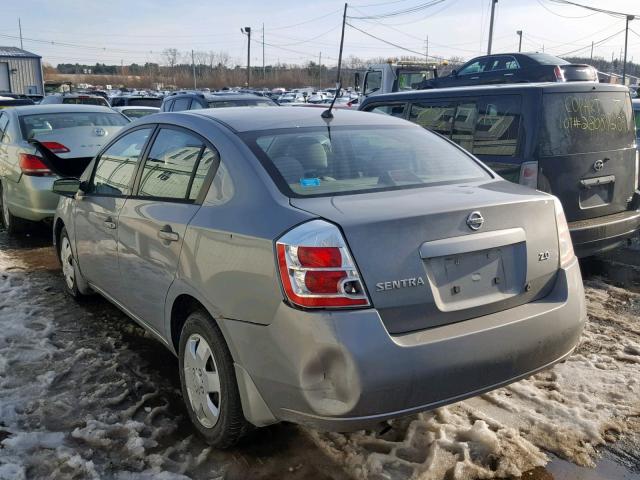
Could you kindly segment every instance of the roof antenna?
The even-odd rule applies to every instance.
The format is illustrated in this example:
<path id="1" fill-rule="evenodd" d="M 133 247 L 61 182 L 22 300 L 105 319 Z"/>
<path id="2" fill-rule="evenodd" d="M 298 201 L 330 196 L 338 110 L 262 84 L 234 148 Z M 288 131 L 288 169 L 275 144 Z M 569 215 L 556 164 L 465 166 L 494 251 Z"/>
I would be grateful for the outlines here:
<path id="1" fill-rule="evenodd" d="M 333 118 L 332 110 L 335 102 L 341 91 L 341 66 L 343 50 L 345 29 L 347 13 L 348 4 L 344 3 L 344 8 L 340 46 L 337 71 L 336 89 L 336 93 L 328 109 L 322 112 L 321 117 L 325 119 L 329 119 Z M 320 64 L 320 71 L 322 67 Z"/>

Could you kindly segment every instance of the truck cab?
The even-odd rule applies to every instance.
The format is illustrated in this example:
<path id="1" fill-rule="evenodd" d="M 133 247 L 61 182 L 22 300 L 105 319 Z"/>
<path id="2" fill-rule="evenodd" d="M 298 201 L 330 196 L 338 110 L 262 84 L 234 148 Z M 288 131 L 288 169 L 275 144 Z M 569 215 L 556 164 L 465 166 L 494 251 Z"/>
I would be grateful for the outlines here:
<path id="1" fill-rule="evenodd" d="M 406 91 L 416 89 L 419 84 L 425 80 L 432 79 L 437 77 L 437 65 L 428 63 L 421 63 L 413 62 L 399 61 L 380 64 L 371 65 L 363 72 L 356 72 L 355 77 L 355 82 L 356 88 L 360 93 L 360 101 L 367 97 L 379 94 Z"/>

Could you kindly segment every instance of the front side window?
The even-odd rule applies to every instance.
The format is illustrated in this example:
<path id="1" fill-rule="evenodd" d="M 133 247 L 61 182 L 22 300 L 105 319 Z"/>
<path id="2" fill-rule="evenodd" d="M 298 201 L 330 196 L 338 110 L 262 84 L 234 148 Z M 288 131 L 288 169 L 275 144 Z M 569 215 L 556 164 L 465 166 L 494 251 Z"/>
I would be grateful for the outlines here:
<path id="1" fill-rule="evenodd" d="M 364 96 L 375 92 L 381 89 L 382 85 L 382 71 L 371 71 L 366 73 L 364 88 Z"/>
<path id="2" fill-rule="evenodd" d="M 372 127 L 333 127 L 329 133 L 326 128 L 306 128 L 256 132 L 243 135 L 244 139 L 286 195 L 295 197 L 318 196 L 328 196 L 405 188 L 417 188 L 437 184 L 456 183 L 490 178 L 488 173 L 470 157 L 444 140 L 422 129 L 411 126 L 384 125 Z"/>
<path id="3" fill-rule="evenodd" d="M 474 74 L 481 73 L 485 71 L 486 65 L 486 61 L 482 60 L 482 61 L 478 60 L 466 66 L 463 66 L 458 73 L 458 75 L 469 75 Z"/>
<path id="4" fill-rule="evenodd" d="M 99 195 L 120 196 L 128 196 L 131 192 L 131 186 L 137 163 L 152 129 L 152 127 L 135 130 L 125 135 L 104 151 L 98 159 L 90 189 L 90 193 Z"/>
<path id="5" fill-rule="evenodd" d="M 189 190 L 191 186 L 192 175 L 198 164 L 204 149 L 204 143 L 196 136 L 180 130 L 168 129 L 161 129 L 154 141 L 144 166 L 138 191 L 138 197 L 152 197 L 179 200 L 190 199 Z"/>

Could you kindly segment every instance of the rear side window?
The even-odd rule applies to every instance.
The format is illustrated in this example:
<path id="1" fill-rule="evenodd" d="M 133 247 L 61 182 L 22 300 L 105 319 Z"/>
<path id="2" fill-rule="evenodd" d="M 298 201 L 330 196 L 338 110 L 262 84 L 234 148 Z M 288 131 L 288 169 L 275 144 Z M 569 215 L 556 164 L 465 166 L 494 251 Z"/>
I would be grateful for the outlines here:
<path id="1" fill-rule="evenodd" d="M 100 155 L 95 170 L 91 189 L 91 193 L 99 195 L 124 196 L 130 194 L 130 187 L 138 159 L 153 128 L 145 128 L 136 130 L 123 136 Z"/>
<path id="2" fill-rule="evenodd" d="M 463 182 L 490 178 L 487 172 L 469 156 L 442 139 L 422 129 L 410 126 L 385 125 L 372 127 L 333 127 L 329 133 L 326 128 L 312 128 L 286 129 L 248 134 L 243 137 L 285 194 L 291 196 L 325 196 L 404 188 L 412 188 L 438 184 Z"/>
<path id="3" fill-rule="evenodd" d="M 391 105 L 380 105 L 375 107 L 368 111 L 375 113 L 380 113 L 389 115 L 400 118 L 404 118 L 406 106 L 406 104 L 393 104 Z"/>
<path id="4" fill-rule="evenodd" d="M 171 111 L 181 111 L 189 109 L 189 105 L 191 101 L 192 100 L 188 97 L 184 98 L 180 98 L 175 100 L 172 107 Z"/>
<path id="5" fill-rule="evenodd" d="M 196 136 L 184 131 L 171 129 L 161 129 L 154 141 L 144 167 L 138 192 L 138 197 L 153 197 L 166 199 L 185 200 L 190 198 L 189 191 L 192 185 L 193 173 L 197 168 L 205 147 L 204 143 Z"/>
<path id="6" fill-rule="evenodd" d="M 552 93 L 543 95 L 543 119 L 540 135 L 540 151 L 542 156 L 553 156 L 615 150 L 631 147 L 634 143 L 634 126 L 629 92 Z"/>

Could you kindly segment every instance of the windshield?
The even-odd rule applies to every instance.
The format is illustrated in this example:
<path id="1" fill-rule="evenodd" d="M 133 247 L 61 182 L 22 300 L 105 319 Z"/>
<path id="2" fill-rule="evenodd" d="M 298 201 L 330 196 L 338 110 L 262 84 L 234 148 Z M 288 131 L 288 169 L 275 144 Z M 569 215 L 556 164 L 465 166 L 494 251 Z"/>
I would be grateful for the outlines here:
<path id="1" fill-rule="evenodd" d="M 33 138 L 40 133 L 50 132 L 68 128 L 83 127 L 98 127 L 121 126 L 125 125 L 129 122 L 124 116 L 118 113 L 88 112 L 77 112 L 73 113 L 48 113 L 20 116 L 20 124 L 24 139 L 29 139 Z"/>
<path id="2" fill-rule="evenodd" d="M 421 128 L 410 126 L 385 126 L 371 127 L 333 127 L 330 132 L 325 128 L 313 128 L 287 129 L 246 134 L 244 139 L 260 160 L 286 195 L 295 197 L 324 196 L 426 186 L 431 184 L 462 182 L 490 178 L 488 173 L 469 156 L 440 137 Z"/>
<path id="3" fill-rule="evenodd" d="M 543 111 L 544 119 L 541 129 L 540 144 L 541 156 L 553 156 L 615 150 L 631 147 L 634 142 L 634 129 L 631 104 L 628 92 L 620 91 L 605 92 L 573 93 L 553 93 L 543 95 Z"/>

